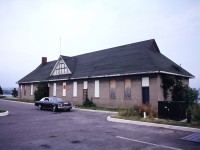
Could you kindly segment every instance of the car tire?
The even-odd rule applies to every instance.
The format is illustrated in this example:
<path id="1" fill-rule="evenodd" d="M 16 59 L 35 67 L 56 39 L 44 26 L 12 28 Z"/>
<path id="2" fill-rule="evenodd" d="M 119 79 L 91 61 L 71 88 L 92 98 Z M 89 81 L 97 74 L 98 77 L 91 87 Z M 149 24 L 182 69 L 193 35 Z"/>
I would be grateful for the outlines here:
<path id="1" fill-rule="evenodd" d="M 42 106 L 40 105 L 38 105 L 39 109 L 42 110 Z"/>
<path id="2" fill-rule="evenodd" d="M 55 104 L 52 109 L 53 112 L 56 112 L 57 110 L 57 106 Z"/>

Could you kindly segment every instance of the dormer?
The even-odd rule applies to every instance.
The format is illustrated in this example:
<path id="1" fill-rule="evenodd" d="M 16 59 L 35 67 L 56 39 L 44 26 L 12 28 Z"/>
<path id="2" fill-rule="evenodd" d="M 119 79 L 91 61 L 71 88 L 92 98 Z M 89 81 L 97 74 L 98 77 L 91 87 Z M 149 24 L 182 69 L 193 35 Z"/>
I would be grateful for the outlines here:
<path id="1" fill-rule="evenodd" d="M 62 75 L 67 74 L 71 74 L 71 72 L 69 68 L 66 63 L 62 57 L 63 56 L 60 56 L 55 65 L 50 75 L 51 76 Z"/>

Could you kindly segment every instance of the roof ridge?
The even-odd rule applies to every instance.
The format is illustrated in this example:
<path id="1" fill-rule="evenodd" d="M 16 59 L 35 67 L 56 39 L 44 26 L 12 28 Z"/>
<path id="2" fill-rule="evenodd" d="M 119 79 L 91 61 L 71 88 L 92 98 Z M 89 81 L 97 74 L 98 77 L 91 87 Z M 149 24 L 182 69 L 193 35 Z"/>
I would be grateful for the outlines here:
<path id="1" fill-rule="evenodd" d="M 135 45 L 143 43 L 151 43 L 147 45 L 152 45 L 152 41 L 153 42 L 156 40 L 154 39 L 148 39 L 150 40 L 146 40 L 132 43 L 126 44 L 121 45 L 108 48 L 97 50 L 95 51 L 82 54 L 73 56 L 71 57 L 77 57 L 90 54 L 98 52 L 102 52 L 103 51 L 114 49 L 126 46 Z M 150 47 L 148 46 L 147 46 L 148 48 Z"/>

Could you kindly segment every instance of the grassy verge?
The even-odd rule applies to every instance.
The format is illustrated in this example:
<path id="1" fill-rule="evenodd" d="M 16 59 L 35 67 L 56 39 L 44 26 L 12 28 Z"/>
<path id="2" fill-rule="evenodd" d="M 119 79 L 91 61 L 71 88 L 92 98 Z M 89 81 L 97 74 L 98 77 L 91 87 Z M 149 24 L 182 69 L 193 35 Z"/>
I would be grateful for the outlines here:
<path id="1" fill-rule="evenodd" d="M 34 100 L 27 99 L 23 99 L 11 98 L 6 98 L 6 100 L 14 101 L 23 102 L 34 103 Z"/>
<path id="2" fill-rule="evenodd" d="M 119 108 L 113 108 L 99 107 L 85 107 L 80 105 L 76 105 L 76 108 L 86 109 L 95 110 L 110 111 L 117 112 L 119 111 Z"/>
<path id="3" fill-rule="evenodd" d="M 127 117 L 116 115 L 111 117 L 121 119 L 123 119 L 137 121 L 149 122 L 153 123 L 164 124 L 170 125 L 181 126 L 187 127 L 200 128 L 200 121 L 197 122 L 197 121 L 194 122 L 193 120 L 192 123 L 188 123 L 185 121 L 186 122 L 177 121 L 166 119 L 150 118 L 144 118 L 137 116 L 131 116 Z"/>

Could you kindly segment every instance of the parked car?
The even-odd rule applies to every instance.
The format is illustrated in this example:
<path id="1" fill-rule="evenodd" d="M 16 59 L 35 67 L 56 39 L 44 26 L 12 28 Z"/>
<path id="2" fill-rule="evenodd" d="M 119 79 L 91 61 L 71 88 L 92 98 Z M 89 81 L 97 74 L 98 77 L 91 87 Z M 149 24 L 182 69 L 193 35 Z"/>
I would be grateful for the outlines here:
<path id="1" fill-rule="evenodd" d="M 70 102 L 64 102 L 61 98 L 55 97 L 45 97 L 40 100 L 38 101 L 35 101 L 35 106 L 39 107 L 40 111 L 42 109 L 50 109 L 55 112 L 59 110 L 64 110 L 69 111 L 75 106 Z"/>

